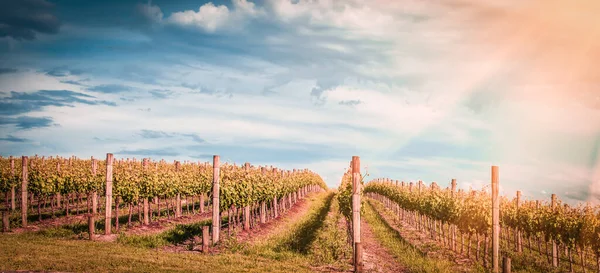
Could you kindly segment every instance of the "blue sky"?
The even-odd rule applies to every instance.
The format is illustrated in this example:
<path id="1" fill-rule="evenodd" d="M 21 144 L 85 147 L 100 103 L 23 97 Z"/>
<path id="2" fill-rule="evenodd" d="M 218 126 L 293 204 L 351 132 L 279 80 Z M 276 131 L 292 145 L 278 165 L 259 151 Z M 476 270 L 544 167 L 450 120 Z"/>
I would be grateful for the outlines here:
<path id="1" fill-rule="evenodd" d="M 0 14 L 0 152 L 3 156 L 27 154 L 99 157 L 110 151 L 120 157 L 208 161 L 213 154 L 221 155 L 223 160 L 289 168 L 310 168 L 320 173 L 331 187 L 335 187 L 353 155 L 358 155 L 372 177 L 390 177 L 404 181 L 419 180 L 446 185 L 455 177 L 462 188 L 481 188 L 489 183 L 491 165 L 500 165 L 501 191 L 512 197 L 517 189 L 532 198 L 548 198 L 551 192 L 568 201 L 600 201 L 600 77 L 595 60 L 600 59 L 600 24 L 592 11 L 600 7 L 595 1 L 585 0 L 572 5 L 563 1 L 473 1 L 459 0 L 425 1 L 240 0 L 207 2 L 197 1 L 65 1 L 26 0 L 6 2 Z"/>

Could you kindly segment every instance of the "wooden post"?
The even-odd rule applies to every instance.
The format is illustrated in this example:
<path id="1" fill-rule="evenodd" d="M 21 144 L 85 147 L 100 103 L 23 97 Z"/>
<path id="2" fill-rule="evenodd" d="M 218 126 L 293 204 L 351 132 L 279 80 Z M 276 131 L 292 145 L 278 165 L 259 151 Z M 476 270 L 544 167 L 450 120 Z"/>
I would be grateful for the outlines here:
<path id="1" fill-rule="evenodd" d="M 89 240 L 93 240 L 94 238 L 95 229 L 95 225 L 94 214 L 92 213 L 93 214 L 88 214 L 88 226 Z"/>
<path id="2" fill-rule="evenodd" d="M 61 205 L 62 199 L 62 197 L 60 192 L 59 192 L 56 194 L 57 208 L 62 208 L 62 203 Z M 60 166 L 61 162 L 60 159 L 57 163 L 57 173 L 59 176 L 61 175 L 61 171 Z M 65 211 L 65 212 L 68 217 L 68 206 L 66 206 Z M 57 159 L 59 158 L 57 155 Z"/>
<path id="3" fill-rule="evenodd" d="M 267 215 L 266 207 L 266 203 L 265 201 L 261 201 L 260 204 L 260 223 L 262 224 L 266 223 L 266 213 Z M 266 174 L 266 171 L 265 167 L 261 167 L 260 170 L 261 170 L 261 174 L 264 175 Z"/>
<path id="4" fill-rule="evenodd" d="M 202 252 L 207 253 L 209 249 L 209 226 L 203 226 L 202 229 Z"/>
<path id="5" fill-rule="evenodd" d="M 552 238 L 552 263 L 553 267 L 558 267 L 558 255 L 557 244 L 555 238 Z M 553 211 L 556 209 L 556 194 L 552 194 L 551 197 L 551 207 Z"/>
<path id="6" fill-rule="evenodd" d="M 149 209 L 148 198 L 147 196 L 143 198 L 143 221 L 144 225 L 149 225 L 150 220 L 149 213 Z M 142 163 L 143 167 L 143 171 L 146 172 L 148 168 L 148 158 L 143 158 Z"/>
<path id="7" fill-rule="evenodd" d="M 361 181 L 360 172 L 360 158 L 357 156 L 353 156 L 352 161 L 352 176 L 353 186 L 352 205 L 353 225 L 354 257 L 354 272 L 362 272 L 363 268 L 362 257 L 361 232 L 360 227 L 360 196 L 361 188 L 360 179 Z"/>
<path id="8" fill-rule="evenodd" d="M 181 196 L 181 195 L 182 194 L 178 193 L 176 194 L 176 198 L 175 207 L 176 205 L 175 212 L 175 217 L 177 218 L 182 216 Z M 178 172 L 180 168 L 180 163 L 179 161 L 175 161 L 175 168 L 176 172 Z"/>
<path id="9" fill-rule="evenodd" d="M 452 179 L 451 182 L 451 188 L 452 196 L 454 197 L 456 190 L 457 184 L 456 179 Z"/>
<path id="10" fill-rule="evenodd" d="M 498 197 L 499 191 L 499 170 L 498 166 L 492 166 L 492 173 L 491 177 L 492 183 L 492 273 L 499 273 L 499 236 L 500 232 L 499 219 L 499 213 L 500 201 Z"/>
<path id="11" fill-rule="evenodd" d="M 106 195 L 105 212 L 105 235 L 111 234 L 112 221 L 112 202 L 113 170 L 113 154 L 107 152 L 106 163 L 106 190 L 105 197 Z"/>
<path id="12" fill-rule="evenodd" d="M 219 241 L 220 225 L 220 220 L 219 185 L 220 178 L 219 165 L 219 156 L 214 154 L 213 159 L 213 190 L 212 213 L 212 243 L 215 244 Z"/>
<path id="13" fill-rule="evenodd" d="M 204 213 L 205 209 L 204 202 L 205 204 L 205 193 L 203 193 L 205 192 L 201 193 L 200 198 L 200 213 Z"/>
<path id="14" fill-rule="evenodd" d="M 16 209 L 16 201 L 15 203 L 16 196 L 16 192 L 14 184 L 11 189 L 11 210 L 14 212 Z M 11 177 L 14 177 L 15 173 L 14 168 L 14 159 L 11 155 L 9 158 L 10 162 L 10 167 Z"/>
<path id="15" fill-rule="evenodd" d="M 451 225 L 451 246 L 452 250 L 456 252 L 456 227 L 455 225 Z M 457 184 L 456 179 L 452 179 L 451 182 L 451 189 L 452 197 L 453 199 L 456 195 L 456 190 Z"/>
<path id="16" fill-rule="evenodd" d="M 98 195 L 97 191 L 93 191 L 92 196 L 92 212 L 94 215 L 97 214 L 98 210 L 97 211 L 98 203 Z M 92 175 L 95 177 L 97 174 L 97 160 L 92 157 L 91 159 L 92 165 Z"/>
<path id="17" fill-rule="evenodd" d="M 503 268 L 502 273 L 511 273 L 511 258 L 509 257 L 503 257 L 503 262 L 502 264 Z"/>
<path id="18" fill-rule="evenodd" d="M 274 197 L 273 200 L 274 216 L 274 218 L 277 218 L 278 216 L 278 202 L 277 197 Z M 273 174 L 275 177 L 277 173 L 277 169 L 275 167 L 273 170 Z"/>
<path id="19" fill-rule="evenodd" d="M 522 253 L 522 239 L 521 230 L 517 228 L 516 231 L 516 236 L 515 240 L 516 244 L 516 249 L 517 253 Z M 519 214 L 520 206 L 521 195 L 521 191 L 517 191 L 516 194 L 516 206 L 517 214 Z"/>
<path id="20" fill-rule="evenodd" d="M 2 213 L 3 231 L 4 232 L 8 232 L 10 228 L 9 213 L 8 211 L 3 211 Z"/>
<path id="21" fill-rule="evenodd" d="M 21 202 L 22 222 L 22 226 L 25 227 L 27 226 L 27 198 L 28 170 L 28 157 L 26 156 L 22 156 L 22 177 L 21 194 L 22 192 L 21 198 Z"/>
<path id="22" fill-rule="evenodd" d="M 244 218 L 243 230 L 248 231 L 249 231 L 250 227 L 250 206 L 248 205 L 247 204 L 244 208 L 243 212 Z M 246 162 L 244 165 L 244 170 L 245 168 L 246 173 L 250 171 L 250 163 Z"/>

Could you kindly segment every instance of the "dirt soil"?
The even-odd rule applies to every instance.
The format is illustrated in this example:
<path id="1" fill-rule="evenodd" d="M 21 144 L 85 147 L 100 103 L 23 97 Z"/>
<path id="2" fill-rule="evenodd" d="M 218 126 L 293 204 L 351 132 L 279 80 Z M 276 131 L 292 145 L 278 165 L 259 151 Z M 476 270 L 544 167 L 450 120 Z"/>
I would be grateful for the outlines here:
<path id="1" fill-rule="evenodd" d="M 380 273 L 395 272 L 408 272 L 405 268 L 401 266 L 389 252 L 378 242 L 369 225 L 363 220 L 361 220 L 361 239 L 363 247 L 363 266 L 364 272 L 376 272 Z"/>
<path id="2" fill-rule="evenodd" d="M 11 228 L 11 232 L 16 233 L 30 232 L 37 231 L 50 228 L 56 228 L 64 225 L 87 224 L 87 214 L 82 214 L 76 215 L 65 216 L 47 219 L 40 221 L 36 221 L 31 223 L 26 227 Z"/>

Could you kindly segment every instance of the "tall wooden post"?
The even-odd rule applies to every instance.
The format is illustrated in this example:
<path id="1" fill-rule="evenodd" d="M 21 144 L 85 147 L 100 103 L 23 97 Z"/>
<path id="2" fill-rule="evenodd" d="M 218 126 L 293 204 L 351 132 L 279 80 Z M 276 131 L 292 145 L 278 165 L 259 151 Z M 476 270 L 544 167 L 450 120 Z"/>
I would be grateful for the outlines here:
<path id="1" fill-rule="evenodd" d="M 363 267 L 362 258 L 361 232 L 360 227 L 360 205 L 361 207 L 360 198 L 361 187 L 360 180 L 361 180 L 360 173 L 360 158 L 357 156 L 353 156 L 352 161 L 352 178 L 353 184 L 352 207 L 353 224 L 354 254 L 354 272 L 362 272 Z"/>
<path id="2" fill-rule="evenodd" d="M 3 232 L 8 232 L 10 230 L 9 213 L 8 211 L 2 211 L 2 218 L 3 228 Z"/>
<path id="3" fill-rule="evenodd" d="M 451 182 L 451 188 L 452 196 L 454 197 L 456 190 L 457 184 L 456 179 L 452 179 Z"/>
<path id="4" fill-rule="evenodd" d="M 278 202 L 277 197 L 274 197 L 273 200 L 273 206 L 274 214 L 274 218 L 277 218 L 278 216 Z M 276 176 L 277 172 L 277 168 L 273 169 L 273 175 Z"/>
<path id="5" fill-rule="evenodd" d="M 456 227 L 455 225 L 451 225 L 451 247 L 453 251 L 456 251 Z M 456 195 L 456 190 L 457 184 L 456 179 L 452 179 L 451 182 L 451 190 L 452 198 L 454 199 Z"/>
<path id="6" fill-rule="evenodd" d="M 203 226 L 202 229 L 202 252 L 207 253 L 209 249 L 208 250 L 209 244 L 209 227 L 207 226 Z"/>
<path id="7" fill-rule="evenodd" d="M 176 195 L 176 202 L 175 217 L 181 217 L 182 215 L 181 196 L 180 192 L 179 194 L 178 192 Z M 180 168 L 180 163 L 179 161 L 175 161 L 175 166 L 176 172 L 178 172 Z"/>
<path id="8" fill-rule="evenodd" d="M 200 213 L 204 213 L 205 209 L 205 204 L 204 206 L 205 200 L 205 193 L 203 193 L 205 192 L 201 193 L 200 198 Z"/>
<path id="9" fill-rule="evenodd" d="M 28 174 L 28 157 L 26 156 L 22 156 L 22 177 L 21 194 L 22 192 L 21 201 L 22 222 L 22 226 L 25 227 L 27 226 L 27 196 Z"/>
<path id="10" fill-rule="evenodd" d="M 95 229 L 95 225 L 94 214 L 88 214 L 88 228 L 89 240 L 93 240 L 94 239 Z"/>
<path id="11" fill-rule="evenodd" d="M 149 197 L 145 196 L 143 198 L 143 221 L 144 225 L 149 225 L 150 220 L 149 219 L 149 207 L 148 198 Z M 143 167 L 143 171 L 146 172 L 148 168 L 148 158 L 143 158 L 142 163 Z"/>
<path id="12" fill-rule="evenodd" d="M 14 184 L 11 189 L 11 210 L 14 212 L 16 208 L 16 204 L 15 200 L 16 198 L 16 190 Z M 14 159 L 11 155 L 9 158 L 10 162 L 10 166 L 11 178 L 15 176 L 14 163 Z"/>
<path id="13" fill-rule="evenodd" d="M 106 190 L 105 197 L 106 195 L 105 212 L 105 235 L 111 235 L 112 219 L 112 202 L 113 170 L 113 154 L 107 152 L 106 163 Z"/>
<path id="14" fill-rule="evenodd" d="M 245 231 L 249 231 L 250 227 L 250 206 L 248 205 L 247 204 L 244 208 L 243 212 L 244 218 L 244 223 L 243 228 Z M 250 170 L 250 163 L 246 162 L 244 165 L 244 168 L 246 172 L 249 172 Z"/>
<path id="15" fill-rule="evenodd" d="M 266 203 L 264 200 L 260 202 L 260 223 L 262 224 L 266 223 Z M 260 168 L 262 174 L 265 175 L 266 171 L 267 170 L 263 167 Z"/>
<path id="16" fill-rule="evenodd" d="M 558 267 L 558 253 L 557 246 L 555 238 L 552 238 L 552 263 L 553 267 Z M 555 210 L 556 206 L 556 194 L 552 194 L 551 197 L 551 207 L 553 211 Z"/>
<path id="17" fill-rule="evenodd" d="M 92 193 L 92 214 L 95 215 L 97 214 L 98 200 L 98 194 L 96 190 L 95 189 Z M 91 156 L 92 172 L 93 177 L 95 177 L 97 174 L 97 160 L 92 157 Z"/>
<path id="18" fill-rule="evenodd" d="M 212 241 L 214 245 L 219 241 L 220 225 L 220 213 L 219 190 L 219 183 L 220 179 L 219 164 L 219 156 L 214 154 L 213 159 L 213 189 L 212 212 Z"/>
<path id="19" fill-rule="evenodd" d="M 492 166 L 492 173 L 491 177 L 492 183 L 492 273 L 499 273 L 499 237 L 500 233 L 499 218 L 499 213 L 500 201 L 498 196 L 499 194 L 499 170 L 498 166 Z"/>
<path id="20" fill-rule="evenodd" d="M 516 231 L 515 235 L 516 235 L 515 241 L 516 245 L 516 249 L 517 253 L 521 253 L 522 251 L 522 241 L 521 230 L 517 228 Z M 521 195 L 521 191 L 517 191 L 516 194 L 516 206 L 517 214 L 519 214 L 520 206 Z"/>
<path id="21" fill-rule="evenodd" d="M 504 257 L 503 260 L 503 269 L 502 273 L 511 273 L 511 258 L 509 257 Z"/>
<path id="22" fill-rule="evenodd" d="M 62 197 L 60 192 L 57 192 L 56 196 L 57 208 L 62 208 Z M 61 162 L 60 159 L 57 163 L 57 172 L 59 176 L 61 175 L 61 171 L 60 166 Z M 65 207 L 66 213 L 68 216 L 68 206 Z M 57 159 L 59 158 L 57 155 Z"/>

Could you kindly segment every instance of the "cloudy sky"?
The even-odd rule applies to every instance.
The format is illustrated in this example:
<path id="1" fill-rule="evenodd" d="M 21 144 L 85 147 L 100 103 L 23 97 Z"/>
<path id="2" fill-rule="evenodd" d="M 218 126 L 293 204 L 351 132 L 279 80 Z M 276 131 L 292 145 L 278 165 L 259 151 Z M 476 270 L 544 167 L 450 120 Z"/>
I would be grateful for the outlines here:
<path id="1" fill-rule="evenodd" d="M 0 155 L 68 155 L 103 157 L 109 151 L 120 157 L 208 161 L 213 154 L 219 154 L 224 161 L 274 165 L 286 168 L 310 168 L 320 173 L 331 187 L 335 187 L 353 155 L 358 155 L 371 177 L 390 177 L 404 181 L 419 180 L 446 185 L 454 177 L 462 188 L 480 188 L 489 184 L 491 164 L 500 166 L 501 191 L 512 197 L 517 189 L 530 198 L 547 198 L 551 192 L 568 201 L 600 201 L 600 56 L 600 23 L 595 14 L 600 5 L 596 0 L 565 1 L 543 0 L 480 1 L 454 0 L 416 1 L 307 0 L 155 1 L 0 0 L 4 8 L 0 11 Z"/>

